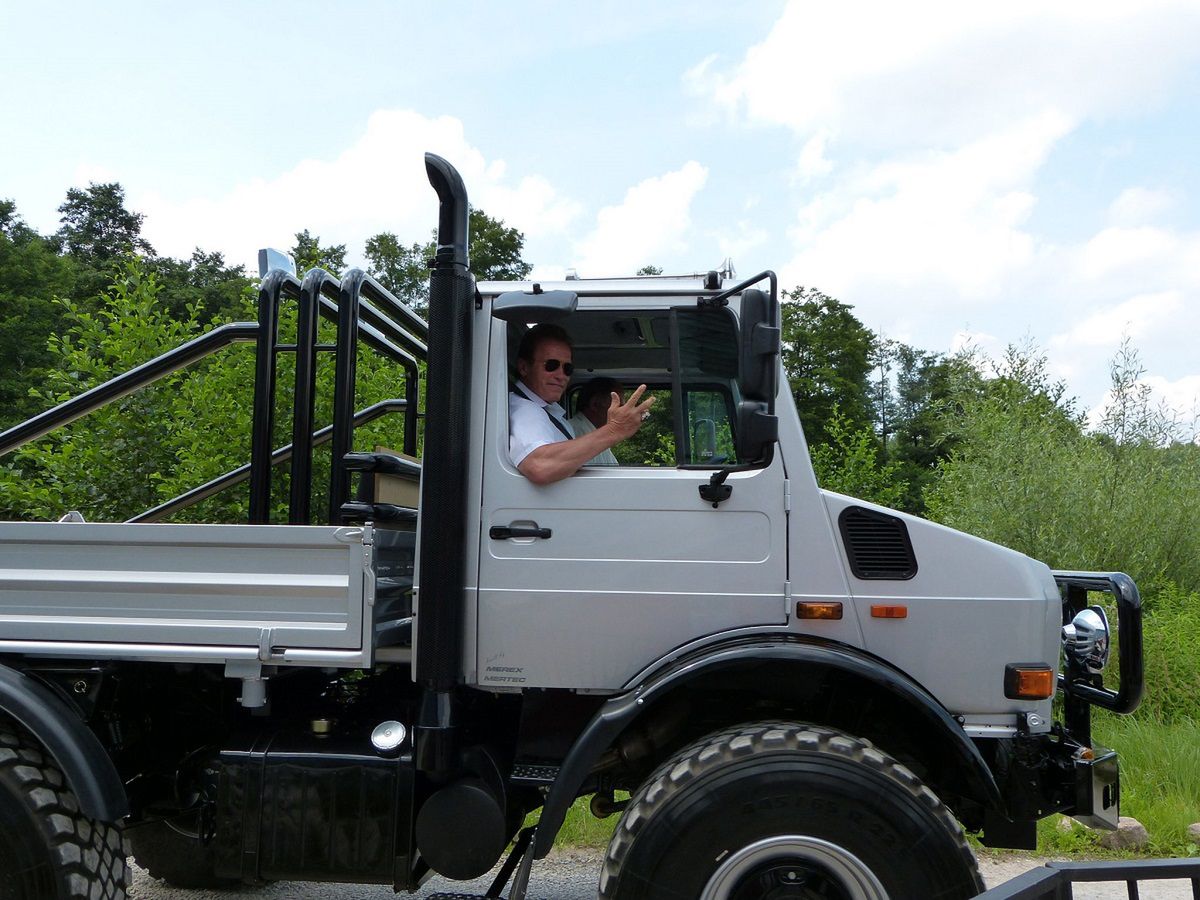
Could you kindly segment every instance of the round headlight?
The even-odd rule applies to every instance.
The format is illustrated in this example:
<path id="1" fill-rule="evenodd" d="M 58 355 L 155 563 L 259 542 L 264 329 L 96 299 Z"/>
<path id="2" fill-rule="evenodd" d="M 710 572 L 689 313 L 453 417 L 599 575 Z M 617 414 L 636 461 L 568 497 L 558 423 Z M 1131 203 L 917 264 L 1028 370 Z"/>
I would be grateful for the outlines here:
<path id="1" fill-rule="evenodd" d="M 1093 606 L 1079 612 L 1068 625 L 1062 628 L 1062 639 L 1064 650 L 1068 657 L 1090 674 L 1099 674 L 1107 664 L 1110 653 L 1110 633 L 1108 619 L 1102 607 Z"/>

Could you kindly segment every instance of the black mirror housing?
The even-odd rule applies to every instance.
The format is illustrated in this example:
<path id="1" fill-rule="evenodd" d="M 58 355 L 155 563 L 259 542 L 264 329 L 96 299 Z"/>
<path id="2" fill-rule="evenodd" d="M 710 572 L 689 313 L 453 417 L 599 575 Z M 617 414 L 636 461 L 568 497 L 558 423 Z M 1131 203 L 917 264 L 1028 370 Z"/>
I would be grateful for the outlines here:
<path id="1" fill-rule="evenodd" d="M 744 400 L 737 407 L 737 426 L 735 434 L 736 447 L 739 460 L 747 463 L 770 460 L 773 446 L 778 440 L 778 418 L 770 410 L 767 403 L 758 401 Z"/>
<path id="2" fill-rule="evenodd" d="M 741 300 L 739 347 L 739 382 L 742 394 L 746 399 L 768 404 L 772 410 L 778 386 L 778 360 L 781 342 L 778 302 L 764 291 L 748 288 L 742 293 Z"/>

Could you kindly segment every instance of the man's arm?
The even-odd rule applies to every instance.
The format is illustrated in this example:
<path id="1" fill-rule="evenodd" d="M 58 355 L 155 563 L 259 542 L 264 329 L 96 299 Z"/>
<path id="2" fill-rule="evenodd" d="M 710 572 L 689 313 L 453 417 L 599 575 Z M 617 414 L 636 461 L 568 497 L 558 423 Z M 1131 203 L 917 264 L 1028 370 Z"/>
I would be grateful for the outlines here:
<path id="1" fill-rule="evenodd" d="M 529 453 L 518 466 L 518 470 L 533 483 L 541 485 L 553 483 L 570 476 L 593 457 L 636 433 L 641 424 L 643 416 L 655 402 L 653 396 L 639 405 L 638 401 L 647 388 L 644 384 L 636 389 L 625 404 L 621 404 L 619 394 L 613 393 L 607 423 L 586 435 L 573 439 L 544 445 Z"/>

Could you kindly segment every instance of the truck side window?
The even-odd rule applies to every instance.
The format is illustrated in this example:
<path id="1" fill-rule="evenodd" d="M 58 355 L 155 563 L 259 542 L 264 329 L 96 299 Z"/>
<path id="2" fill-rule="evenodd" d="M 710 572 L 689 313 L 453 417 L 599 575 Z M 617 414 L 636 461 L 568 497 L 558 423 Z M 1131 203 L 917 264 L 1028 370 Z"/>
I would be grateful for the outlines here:
<path id="1" fill-rule="evenodd" d="M 569 387 L 561 401 L 568 419 L 578 413 L 581 390 L 593 379 L 610 378 L 619 383 L 625 396 L 643 382 L 656 399 L 650 415 L 636 435 L 611 449 L 617 465 L 639 467 L 720 466 L 738 463 L 734 446 L 734 412 L 739 395 L 737 383 L 737 325 L 728 311 L 681 308 L 625 312 L 620 310 L 584 310 L 559 321 L 571 337 L 574 370 Z M 511 323 L 508 336 L 510 381 L 515 384 L 517 347 L 528 326 Z"/>

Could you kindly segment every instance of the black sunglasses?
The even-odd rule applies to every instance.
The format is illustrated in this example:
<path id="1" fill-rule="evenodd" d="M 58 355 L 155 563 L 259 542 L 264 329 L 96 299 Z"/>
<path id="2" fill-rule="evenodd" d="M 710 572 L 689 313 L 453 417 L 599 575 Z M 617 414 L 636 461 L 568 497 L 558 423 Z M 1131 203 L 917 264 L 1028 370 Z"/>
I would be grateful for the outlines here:
<path id="1" fill-rule="evenodd" d="M 574 373 L 575 367 L 572 362 L 562 362 L 558 359 L 550 358 L 544 361 L 544 368 L 546 372 L 555 372 L 561 365 L 565 375 L 570 376 Z"/>

